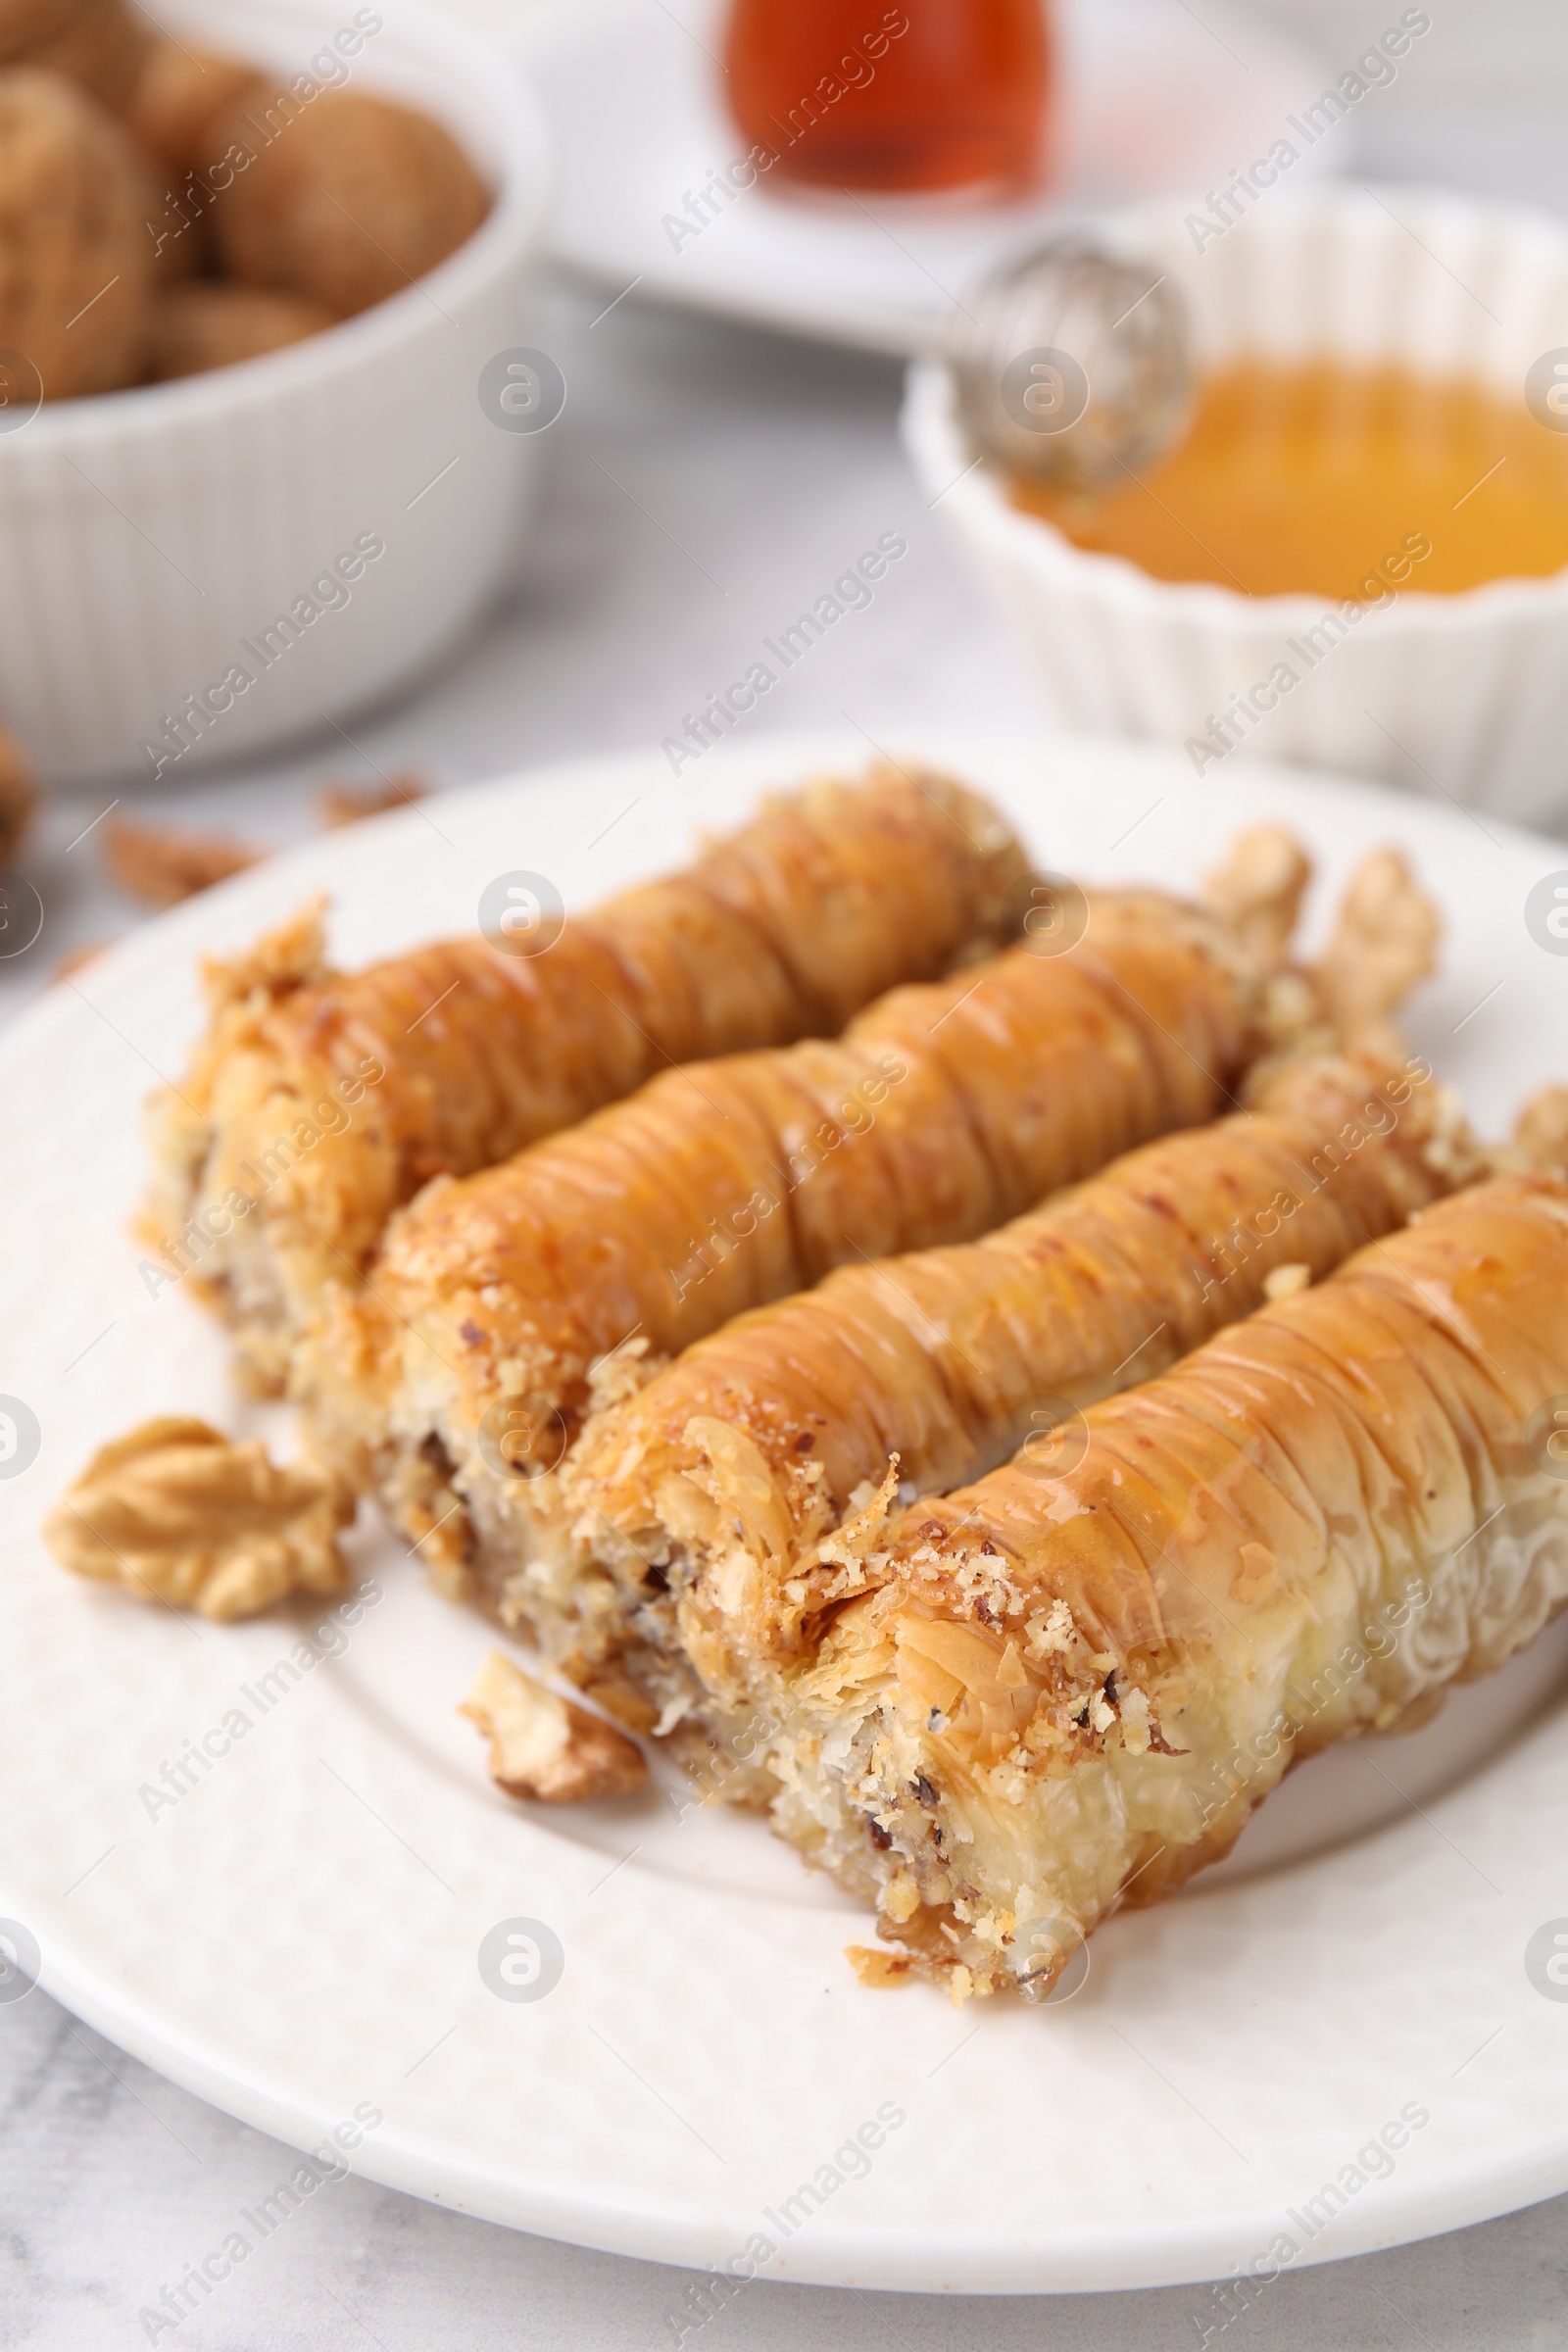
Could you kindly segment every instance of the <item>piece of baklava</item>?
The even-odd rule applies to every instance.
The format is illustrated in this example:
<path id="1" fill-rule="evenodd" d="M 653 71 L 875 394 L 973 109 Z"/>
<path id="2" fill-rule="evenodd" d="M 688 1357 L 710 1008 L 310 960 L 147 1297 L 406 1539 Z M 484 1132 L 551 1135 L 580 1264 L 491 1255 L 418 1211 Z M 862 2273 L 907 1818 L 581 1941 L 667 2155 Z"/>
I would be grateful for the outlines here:
<path id="1" fill-rule="evenodd" d="M 1027 1444 L 1037 1464 L 1066 1457 L 1078 1441 L 1083 1407 L 1161 1372 L 1215 1332 L 1287 1289 L 1308 1285 L 1481 1169 L 1456 1102 L 1422 1064 L 1304 1057 L 1265 1075 L 1248 1111 L 1143 1148 L 975 1244 L 845 1266 L 816 1288 L 737 1319 L 688 1349 L 640 1392 L 597 1415 L 564 1466 L 565 1544 L 511 1579 L 506 1597 L 572 1677 L 640 1720 L 689 1718 L 722 1745 L 729 1715 L 769 1694 L 777 1672 L 810 1653 L 831 1611 L 858 1590 L 900 1503 L 975 1480 Z"/>
<path id="2" fill-rule="evenodd" d="M 1212 1118 L 1268 1040 L 1269 980 L 1215 918 L 1157 893 L 1117 893 L 1091 901 L 1088 934 L 1067 953 L 1040 954 L 1028 943 L 941 982 L 896 990 L 858 1016 L 841 1038 L 664 1073 L 631 1099 L 476 1177 L 431 1187 L 393 1222 L 365 1293 L 336 1295 L 298 1352 L 298 1388 L 318 1442 L 377 1492 L 423 1560 L 457 1588 L 492 1592 L 539 1547 L 539 1523 L 559 1507 L 559 1466 L 587 1415 L 736 1313 L 805 1287 L 842 1263 L 976 1236 L 1144 1139 Z"/>
<path id="3" fill-rule="evenodd" d="M 1462 1193 L 1363 1250 L 1323 1284 L 1264 1306 L 1151 1384 L 1088 1409 L 1081 1457 L 1064 1465 L 1019 1457 L 971 1486 L 908 1508 L 860 1565 L 866 1590 L 841 1606 L 812 1657 L 780 1675 L 755 1744 L 780 1786 L 772 1816 L 782 1835 L 876 1907 L 891 1951 L 859 1956 L 873 1983 L 909 1969 L 943 1978 L 957 1996 L 1017 1986 L 1038 1997 L 1109 1912 L 1157 1900 L 1224 1853 L 1290 1765 L 1339 1740 L 1426 1721 L 1451 1684 L 1494 1671 L 1568 1599 L 1568 1480 L 1555 1454 L 1568 1390 L 1568 1184 L 1546 1176 L 1504 1176 Z"/>
<path id="4" fill-rule="evenodd" d="M 170 1275 L 183 1274 L 231 1322 L 251 1383 L 269 1391 L 283 1386 L 291 1344 L 331 1283 L 357 1284 L 390 1215 L 433 1176 L 483 1168 L 629 1093 L 664 1066 L 838 1030 L 853 1013 L 898 981 L 928 977 L 999 945 L 1017 925 L 1028 884 L 1023 851 L 988 802 L 950 780 L 878 766 L 858 786 L 825 780 L 765 804 L 750 825 L 706 849 L 687 870 L 571 917 L 542 954 L 505 954 L 479 936 L 437 943 L 350 975 L 327 967 L 318 906 L 231 960 L 206 964 L 208 1022 L 185 1076 L 154 1101 L 155 1189 L 143 1225 Z"/>

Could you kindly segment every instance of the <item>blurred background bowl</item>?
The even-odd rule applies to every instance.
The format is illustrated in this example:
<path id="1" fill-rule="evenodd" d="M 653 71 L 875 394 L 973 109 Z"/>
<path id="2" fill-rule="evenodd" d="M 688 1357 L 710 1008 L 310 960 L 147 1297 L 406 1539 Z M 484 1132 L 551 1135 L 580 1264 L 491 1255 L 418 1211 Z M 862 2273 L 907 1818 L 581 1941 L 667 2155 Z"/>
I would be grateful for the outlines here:
<path id="1" fill-rule="evenodd" d="M 479 375 L 494 356 L 527 346 L 531 278 L 548 188 L 548 135 L 519 72 L 483 37 L 411 0 L 376 0 L 383 25 L 354 60 L 349 86 L 424 110 L 457 136 L 493 191 L 494 208 L 476 234 L 422 280 L 320 334 L 257 360 L 180 381 L 45 405 L 0 440 L 0 712 L 50 780 L 152 777 L 154 760 L 140 747 L 237 662 L 256 676 L 166 773 L 165 781 L 284 742 L 415 680 L 473 622 L 514 567 L 542 451 L 539 433 L 502 428 L 480 406 Z M 355 15 L 351 0 L 182 0 L 165 22 L 182 40 L 267 65 L 290 78 Z M 337 604 L 305 626 L 268 667 L 243 653 L 341 557 L 368 537 L 384 543 Z"/>
<path id="2" fill-rule="evenodd" d="M 1200 370 L 1251 357 L 1289 364 L 1327 358 L 1352 368 L 1398 367 L 1424 377 L 1474 379 L 1517 405 L 1532 365 L 1568 343 L 1568 234 L 1544 218 L 1448 195 L 1390 188 L 1386 198 L 1330 183 L 1268 197 L 1200 255 L 1180 205 L 1141 207 L 1102 223 L 1106 234 L 1172 277 L 1188 300 Z M 1081 550 L 1048 522 L 1011 505 L 1002 472 L 975 462 L 947 367 L 926 361 L 910 368 L 904 417 L 905 440 L 922 483 L 1025 657 L 1054 720 L 1077 730 L 1212 744 L 1210 717 L 1250 693 L 1335 604 L 1322 594 L 1250 597 L 1223 586 L 1160 581 L 1121 558 Z M 1440 596 L 1407 591 L 1360 618 L 1301 679 L 1243 738 L 1250 753 L 1425 788 L 1525 821 L 1550 821 L 1568 807 L 1568 572 Z M 1410 517 L 1431 533 L 1442 517 Z"/>

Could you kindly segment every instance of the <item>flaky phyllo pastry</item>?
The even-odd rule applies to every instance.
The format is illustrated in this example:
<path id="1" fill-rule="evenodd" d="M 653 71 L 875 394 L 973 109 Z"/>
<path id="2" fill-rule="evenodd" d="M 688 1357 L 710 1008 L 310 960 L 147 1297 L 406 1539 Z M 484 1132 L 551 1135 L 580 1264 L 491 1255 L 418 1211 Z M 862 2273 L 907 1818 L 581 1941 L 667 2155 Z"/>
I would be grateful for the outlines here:
<path id="1" fill-rule="evenodd" d="M 1037 953 L 1030 942 L 943 981 L 895 991 L 857 1017 L 842 1037 L 664 1073 L 629 1100 L 474 1178 L 431 1187 L 391 1224 L 368 1293 L 337 1296 L 298 1353 L 296 1373 L 317 1441 L 376 1487 L 396 1521 L 448 1584 L 494 1586 L 539 1547 L 538 1520 L 559 1504 L 562 1464 L 591 1413 L 736 1313 L 808 1286 L 837 1265 L 977 1236 L 1143 1139 L 1211 1118 L 1269 1039 L 1269 978 L 1216 918 L 1154 893 L 1116 893 L 1090 902 L 1088 934 L 1065 954 Z"/>
<path id="2" fill-rule="evenodd" d="M 1038 1468 L 1071 1453 L 1085 1405 L 1159 1373 L 1216 1331 L 1284 1290 L 1306 1286 L 1476 1172 L 1476 1157 L 1455 1103 L 1422 1066 L 1306 1055 L 1261 1076 L 1249 1110 L 1140 1150 L 975 1244 L 848 1266 L 814 1289 L 736 1320 L 688 1350 L 636 1395 L 597 1415 L 566 1463 L 559 1555 L 514 1575 L 506 1591 L 578 1681 L 644 1721 L 688 1719 L 723 1741 L 727 1715 L 770 1694 L 778 1672 L 811 1654 L 832 1608 L 867 1586 L 900 1501 L 964 1485 L 1027 1446 Z"/>
<path id="3" fill-rule="evenodd" d="M 285 1383 L 290 1347 L 331 1284 L 357 1285 L 391 1214 L 432 1177 L 483 1168 L 623 1096 L 667 1065 L 832 1032 L 890 985 L 933 975 L 1001 943 L 1017 926 L 1027 880 L 1022 850 L 988 803 L 951 780 L 877 767 L 858 787 L 825 780 L 767 804 L 745 829 L 709 847 L 683 874 L 630 891 L 566 925 L 546 954 L 508 956 L 478 937 L 441 942 L 347 976 L 325 965 L 319 908 L 313 908 L 234 960 L 207 964 L 208 1025 L 186 1075 L 155 1101 L 153 1143 L 159 1177 L 145 1224 L 159 1254 L 150 1277 L 185 1275 L 230 1321 L 253 1384 L 274 1391 Z"/>
<path id="4" fill-rule="evenodd" d="M 264 1382 L 283 1379 L 305 1413 L 307 1453 L 286 1472 L 197 1423 L 157 1422 L 98 1454 L 50 1521 L 65 1565 L 220 1617 L 334 1584 L 351 1489 L 372 1490 L 441 1587 L 525 1638 L 604 1713 L 592 1713 L 495 1651 L 466 1701 L 501 1789 L 529 1802 L 579 1802 L 638 1786 L 645 1758 L 606 1717 L 666 1740 L 708 1796 L 767 1808 L 778 1833 L 876 1911 L 882 1948 L 858 1955 L 864 1979 L 1043 1997 L 1100 1920 L 1171 1891 L 1222 1854 L 1291 1763 L 1341 1739 L 1424 1721 L 1451 1683 L 1500 1666 L 1568 1596 L 1568 1481 L 1554 1445 L 1568 1366 L 1568 1093 L 1538 1097 L 1508 1152 L 1486 1150 L 1393 1017 L 1432 962 L 1436 917 L 1392 851 L 1358 869 L 1321 963 L 1290 961 L 1306 860 L 1272 828 L 1243 838 L 1198 906 L 1156 891 L 1041 891 L 1006 829 L 958 786 L 882 773 L 778 805 L 685 874 L 571 923 L 548 956 L 514 961 L 464 941 L 347 979 L 324 973 L 309 922 L 214 977 L 215 1018 L 182 1110 L 163 1116 L 170 1200 L 205 1215 L 312 1098 L 359 1068 L 364 1102 L 190 1252 Z"/>
<path id="5" fill-rule="evenodd" d="M 972 1486 L 911 1506 L 884 1536 L 866 1590 L 837 1612 L 815 1655 L 779 1677 L 758 1747 L 780 1786 L 772 1817 L 784 1835 L 877 1909 L 893 1952 L 861 1956 L 873 1979 L 906 1967 L 947 1978 L 953 1990 L 1048 1989 L 1080 1940 L 1116 1907 L 1152 1903 L 1222 1854 L 1292 1763 L 1350 1735 L 1408 1727 L 1433 1711 L 1449 1685 L 1496 1670 L 1568 1599 L 1568 1480 L 1539 1434 L 1568 1390 L 1568 1185 L 1546 1176 L 1498 1178 L 1428 1210 L 1405 1232 L 1368 1247 L 1321 1286 L 1281 1299 L 1216 1337 L 1161 1379 L 1087 1411 L 1081 1458 L 1067 1467 L 1019 1457 Z"/>

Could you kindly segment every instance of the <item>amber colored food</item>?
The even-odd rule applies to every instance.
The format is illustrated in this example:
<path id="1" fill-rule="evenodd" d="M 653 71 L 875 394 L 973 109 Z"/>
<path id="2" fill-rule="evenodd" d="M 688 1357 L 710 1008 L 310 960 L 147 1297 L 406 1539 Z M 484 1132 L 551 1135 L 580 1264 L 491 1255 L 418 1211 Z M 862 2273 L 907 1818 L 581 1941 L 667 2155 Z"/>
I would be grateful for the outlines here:
<path id="1" fill-rule="evenodd" d="M 246 99 L 214 125 L 225 152 L 236 146 L 252 158 L 214 206 L 212 228 L 225 271 L 250 283 L 295 292 L 346 317 L 399 292 L 443 261 L 476 230 L 490 210 L 491 195 L 449 132 L 425 116 L 353 90 L 326 90 L 304 106 L 288 93 Z"/>
<path id="2" fill-rule="evenodd" d="M 0 348 L 24 354 L 49 399 L 95 393 L 134 379 L 145 337 L 151 248 L 143 226 L 152 192 L 141 159 L 115 120 L 63 75 L 21 67 L 0 73 Z"/>
<path id="3" fill-rule="evenodd" d="M 950 780 L 880 767 L 859 786 L 817 779 L 793 798 L 770 800 L 741 831 L 709 845 L 684 873 L 641 887 L 570 920 L 547 954 L 514 957 L 478 936 L 430 945 L 349 976 L 326 969 L 318 907 L 206 976 L 211 1019 L 185 1075 L 160 1102 L 155 1229 L 178 1264 L 195 1247 L 202 1284 L 237 1325 L 254 1379 L 278 1386 L 293 1339 L 331 1282 L 357 1281 L 393 1211 L 434 1175 L 477 1170 L 628 1094 L 666 1064 L 833 1031 L 894 982 L 935 973 L 1010 931 L 1025 856 L 989 805 Z M 241 1195 L 258 1208 L 233 1215 Z"/>
<path id="4" fill-rule="evenodd" d="M 1568 1188 L 1546 1177 L 1508 1177 L 1461 1194 L 1355 1256 L 1324 1284 L 1264 1306 L 1153 1382 L 1087 1411 L 1081 1459 L 1043 1476 L 1025 1455 L 947 1497 L 918 1500 L 894 1528 L 876 1590 L 850 1601 L 791 1690 L 768 1760 L 782 1784 L 774 1826 L 880 1911 L 879 1929 L 916 1970 L 947 1979 L 955 1996 L 1018 1985 L 1038 1996 L 1111 1910 L 1158 1901 L 1225 1852 L 1291 1764 L 1339 1740 L 1421 1724 L 1451 1685 L 1496 1671 L 1568 1600 L 1568 1489 L 1541 1443 L 1541 1410 L 1568 1391 Z"/>
<path id="5" fill-rule="evenodd" d="M 296 1359 L 294 1388 L 323 1445 L 358 1477 L 373 1474 L 386 1508 L 430 1568 L 461 1590 L 471 1566 L 505 1575 L 533 1507 L 552 1509 L 550 1473 L 584 1421 L 628 1381 L 746 1309 L 788 1295 L 846 1262 L 973 1238 L 1142 1140 L 1211 1118 L 1266 1042 L 1267 991 L 1219 923 L 1166 896 L 1132 891 L 1093 899 L 1089 936 L 1070 953 L 1037 956 L 1027 945 L 930 984 L 897 988 L 859 1013 L 841 1037 L 664 1071 L 629 1099 L 463 1183 L 428 1188 L 391 1226 L 365 1293 L 332 1295 Z"/>
<path id="6" fill-rule="evenodd" d="M 1250 1111 L 1147 1146 L 976 1243 L 844 1267 L 815 1289 L 731 1321 L 604 1416 L 565 1468 L 573 1508 L 598 1560 L 622 1579 L 619 1621 L 600 1601 L 587 1630 L 610 1652 L 612 1635 L 628 1651 L 623 1669 L 663 1699 L 678 1687 L 681 1650 L 702 1680 L 694 1704 L 731 1707 L 765 1693 L 778 1663 L 808 1656 L 832 1604 L 864 1588 L 894 1485 L 918 1495 L 944 1493 L 987 1473 L 1023 1446 L 1045 1467 L 1072 1457 L 1075 1409 L 1151 1378 L 1268 1298 L 1274 1275 L 1302 1288 L 1431 1203 L 1477 1167 L 1454 1109 L 1418 1064 L 1404 1070 L 1369 1059 L 1304 1058 L 1278 1068 Z M 588 1654 L 565 1669 L 592 1689 L 602 1661 Z M 876 1509 L 863 1497 L 897 1470 Z M 659 1597 L 649 1592 L 647 1562 L 660 1565 Z"/>
<path id="7" fill-rule="evenodd" d="M 922 191 L 984 183 L 1023 186 L 1042 174 L 1051 67 L 1050 34 L 1042 0 L 918 0 L 914 6 L 880 9 L 870 0 L 735 0 L 725 49 L 725 96 L 744 137 L 774 159 L 764 168 L 781 178 L 836 187 Z"/>
<path id="8" fill-rule="evenodd" d="M 1081 548 L 1120 556 L 1161 580 L 1210 582 L 1253 595 L 1307 594 L 1378 605 L 1405 592 L 1454 594 L 1497 578 L 1549 575 L 1568 565 L 1568 439 L 1538 424 L 1520 394 L 1505 399 L 1475 383 L 1422 379 L 1395 368 L 1357 372 L 1328 362 L 1291 368 L 1251 361 L 1215 374 L 1205 384 L 1186 442 L 1142 475 L 1097 496 L 1070 498 L 1015 478 L 1013 503 L 1052 521 Z"/>

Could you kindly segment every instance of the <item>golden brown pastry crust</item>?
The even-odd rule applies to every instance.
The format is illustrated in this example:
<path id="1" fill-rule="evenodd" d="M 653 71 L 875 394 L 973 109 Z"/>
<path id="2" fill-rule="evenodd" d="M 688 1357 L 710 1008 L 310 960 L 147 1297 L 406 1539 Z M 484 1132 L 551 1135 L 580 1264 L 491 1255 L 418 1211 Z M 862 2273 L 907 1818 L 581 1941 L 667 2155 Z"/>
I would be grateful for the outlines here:
<path id="1" fill-rule="evenodd" d="M 1262 1309 L 1147 1387 L 1091 1408 L 1083 1461 L 1051 1479 L 1020 1459 L 942 1500 L 916 1504 L 892 1533 L 879 1589 L 852 1601 L 777 1701 L 767 1751 L 784 1788 L 774 1815 L 784 1835 L 882 1907 L 882 1932 L 959 1991 L 1049 1985 L 1078 1940 L 1114 1907 L 1153 1901 L 1225 1851 L 1292 1761 L 1348 1736 L 1397 1727 L 1430 1708 L 1452 1682 L 1494 1671 L 1568 1599 L 1568 1486 L 1532 1437 L 1533 1416 L 1568 1390 L 1568 1185 L 1547 1177 L 1502 1177 L 1430 1209 L 1405 1232 L 1371 1246 L 1323 1285 Z"/>
<path id="2" fill-rule="evenodd" d="M 154 1151 L 159 1179 L 147 1225 L 171 1273 L 189 1272 L 234 1325 L 252 1380 L 273 1391 L 283 1385 L 291 1344 L 333 1281 L 357 1283 L 392 1212 L 433 1176 L 480 1169 L 628 1093 L 663 1065 L 836 1030 L 861 1004 L 901 979 L 927 975 L 1005 936 L 1024 855 L 988 803 L 949 780 L 878 768 L 858 786 L 825 780 L 766 804 L 747 827 L 710 846 L 685 873 L 630 891 L 567 924 L 547 955 L 504 956 L 479 937 L 439 943 L 346 977 L 327 968 L 318 910 L 309 911 L 238 958 L 206 966 L 209 1023 L 186 1075 L 154 1105 Z"/>
<path id="3" fill-rule="evenodd" d="M 1038 1457 L 1072 1450 L 1080 1408 L 1156 1374 L 1263 1301 L 1272 1277 L 1287 1270 L 1304 1287 L 1480 1169 L 1457 1113 L 1425 1068 L 1325 1058 L 1276 1068 L 1249 1111 L 1143 1148 L 976 1244 L 844 1267 L 817 1288 L 728 1323 L 593 1424 L 563 1471 L 572 1540 L 621 1586 L 619 1623 L 600 1606 L 581 1629 L 601 1649 L 573 1655 L 566 1670 L 590 1685 L 608 1661 L 616 1675 L 641 1670 L 662 1689 L 688 1664 L 722 1711 L 814 1647 L 813 1621 L 863 1585 L 891 1505 L 977 1479 L 1028 1441 Z M 651 1598 L 645 1579 L 650 1561 L 668 1590 Z"/>
<path id="4" fill-rule="evenodd" d="M 429 1565 L 460 1579 L 477 1543 L 505 1572 L 533 1541 L 533 1519 L 556 1504 L 555 1467 L 594 1401 L 744 1309 L 808 1285 L 839 1263 L 976 1235 L 1144 1138 L 1211 1117 L 1259 1045 L 1257 981 L 1221 928 L 1181 903 L 1145 892 L 1094 901 L 1089 935 L 1072 953 L 1041 956 L 1023 946 L 942 982 L 895 991 L 856 1018 L 842 1038 L 665 1073 L 629 1101 L 466 1183 L 431 1189 L 390 1229 L 368 1298 L 332 1306 L 303 1355 L 302 1378 L 323 1443 L 375 1458 L 383 1496 Z M 529 1479 L 496 1461 L 493 1432 L 509 1401 L 516 1406 Z"/>

